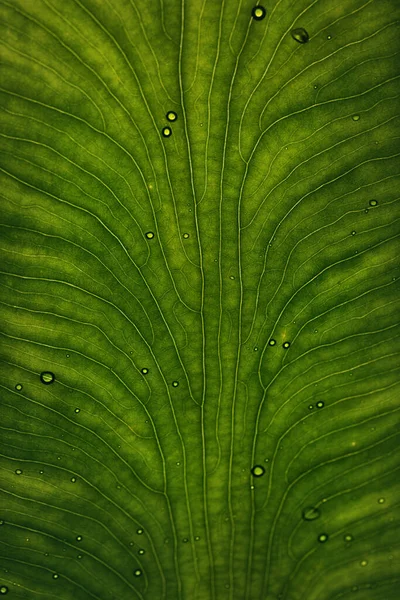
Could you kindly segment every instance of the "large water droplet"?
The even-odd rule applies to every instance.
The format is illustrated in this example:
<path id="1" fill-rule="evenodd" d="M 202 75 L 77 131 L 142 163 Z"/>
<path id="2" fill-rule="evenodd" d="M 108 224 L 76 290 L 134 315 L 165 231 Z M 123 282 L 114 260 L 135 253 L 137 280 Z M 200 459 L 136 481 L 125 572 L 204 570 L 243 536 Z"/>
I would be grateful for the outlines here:
<path id="1" fill-rule="evenodd" d="M 265 474 L 265 469 L 263 466 L 259 465 L 256 465 L 252 467 L 251 472 L 254 477 L 260 477 Z"/>
<path id="2" fill-rule="evenodd" d="M 18 476 L 19 475 L 23 474 L 23 471 L 20 469 L 16 469 L 15 472 Z"/>
<path id="3" fill-rule="evenodd" d="M 4 594 L 3 595 L 7 594 L 9 590 L 7 586 L 4 585 L 0 587 L 0 594 Z"/>
<path id="4" fill-rule="evenodd" d="M 154 233 L 150 231 L 149 231 L 145 233 L 145 237 L 148 239 L 153 239 L 154 237 Z"/>
<path id="5" fill-rule="evenodd" d="M 258 5 L 258 6 L 253 7 L 251 14 L 252 14 L 253 19 L 259 21 L 265 18 L 267 10 L 262 6 Z"/>
<path id="6" fill-rule="evenodd" d="M 144 530 L 140 528 L 137 529 L 137 534 L 140 535 L 142 535 L 144 532 Z"/>
<path id="7" fill-rule="evenodd" d="M 147 368 L 142 368 L 141 371 L 141 373 L 145 375 L 149 373 L 149 369 Z"/>
<path id="8" fill-rule="evenodd" d="M 141 555 L 145 554 L 145 550 L 143 549 L 139 549 L 138 552 L 139 555 Z"/>
<path id="9" fill-rule="evenodd" d="M 167 120 L 171 122 L 173 122 L 177 120 L 178 116 L 176 112 L 172 111 L 168 111 L 166 115 Z"/>
<path id="10" fill-rule="evenodd" d="M 307 521 L 311 521 L 317 519 L 320 515 L 320 511 L 318 508 L 311 506 L 307 506 L 309 507 L 305 507 L 302 511 L 302 515 L 303 519 Z"/>
<path id="11" fill-rule="evenodd" d="M 372 207 L 376 206 L 378 205 L 378 201 L 376 199 L 372 199 L 369 201 L 369 205 Z"/>
<path id="12" fill-rule="evenodd" d="M 320 408 L 324 407 L 324 403 L 323 401 L 319 401 L 316 403 L 316 407 L 319 408 Z"/>
<path id="13" fill-rule="evenodd" d="M 80 411 L 80 408 L 75 408 L 75 411 L 74 411 L 77 415 Z"/>
<path id="14" fill-rule="evenodd" d="M 142 575 L 142 570 L 140 569 L 136 569 L 134 572 L 135 577 L 138 577 Z"/>
<path id="15" fill-rule="evenodd" d="M 283 343 L 283 347 L 284 349 L 288 349 L 290 346 L 291 345 L 289 341 L 287 341 Z"/>
<path id="16" fill-rule="evenodd" d="M 20 391 L 24 388 L 23 387 L 22 384 L 19 383 L 15 385 L 15 390 Z"/>
<path id="17" fill-rule="evenodd" d="M 55 374 L 49 371 L 45 371 L 40 374 L 40 379 L 43 384 L 47 385 L 52 384 L 55 380 Z"/>
<path id="18" fill-rule="evenodd" d="M 190 234 L 188 233 L 184 233 L 183 236 L 184 239 L 188 239 L 190 236 Z"/>
<path id="19" fill-rule="evenodd" d="M 276 340 L 274 339 L 270 339 L 268 343 L 271 347 L 272 346 L 276 345 Z"/>
<path id="20" fill-rule="evenodd" d="M 303 28 L 296 28 L 291 31 L 291 35 L 293 39 L 299 43 L 303 44 L 309 41 L 309 35 L 307 31 Z"/>
<path id="21" fill-rule="evenodd" d="M 320 543 L 324 543 L 327 542 L 329 538 L 328 534 L 324 533 L 322 533 L 318 536 L 318 540 Z"/>
<path id="22" fill-rule="evenodd" d="M 177 387 L 179 386 L 179 382 L 177 381 L 173 381 L 172 384 L 173 387 Z"/>
<path id="23" fill-rule="evenodd" d="M 162 130 L 162 135 L 165 137 L 170 137 L 172 134 L 172 129 L 169 127 L 164 127 Z"/>

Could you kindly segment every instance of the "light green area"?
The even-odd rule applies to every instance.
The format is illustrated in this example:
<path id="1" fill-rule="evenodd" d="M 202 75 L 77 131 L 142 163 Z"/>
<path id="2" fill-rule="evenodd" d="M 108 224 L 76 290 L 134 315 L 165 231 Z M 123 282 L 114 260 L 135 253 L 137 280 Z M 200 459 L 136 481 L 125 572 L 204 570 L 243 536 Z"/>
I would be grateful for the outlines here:
<path id="1" fill-rule="evenodd" d="M 1 43 L 0 280 L 1 361 L 0 480 L 0 593 L 21 600 L 395 600 L 400 586 L 399 317 L 399 123 L 400 5 L 398 0 L 274 0 L 265 4 L 265 19 L 252 18 L 253 3 L 243 0 L 0 0 Z"/>

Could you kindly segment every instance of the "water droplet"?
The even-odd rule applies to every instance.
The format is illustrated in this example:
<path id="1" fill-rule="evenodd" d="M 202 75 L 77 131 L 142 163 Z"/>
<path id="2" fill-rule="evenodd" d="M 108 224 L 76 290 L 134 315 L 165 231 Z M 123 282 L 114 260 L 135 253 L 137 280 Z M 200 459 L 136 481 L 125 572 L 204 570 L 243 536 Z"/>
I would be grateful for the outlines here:
<path id="1" fill-rule="evenodd" d="M 135 577 L 138 577 L 142 575 L 142 570 L 140 569 L 136 569 L 134 572 Z"/>
<path id="2" fill-rule="evenodd" d="M 183 538 L 182 542 L 183 540 L 183 543 L 187 543 L 188 542 L 188 538 Z"/>
<path id="3" fill-rule="evenodd" d="M 293 39 L 299 43 L 303 44 L 309 41 L 309 35 L 305 29 L 303 28 L 296 28 L 291 31 L 291 35 Z"/>
<path id="4" fill-rule="evenodd" d="M 179 383 L 178 381 L 173 381 L 172 384 L 173 387 L 178 387 Z"/>
<path id="5" fill-rule="evenodd" d="M 172 131 L 170 127 L 164 127 L 162 130 L 162 135 L 165 137 L 170 137 L 172 135 Z"/>
<path id="6" fill-rule="evenodd" d="M 80 535 L 76 537 L 76 541 L 81 542 L 83 538 L 82 539 L 82 535 L 81 537 Z"/>
<path id="7" fill-rule="evenodd" d="M 168 111 L 166 115 L 167 120 L 171 122 L 173 122 L 177 120 L 178 116 L 176 112 L 172 111 Z"/>
<path id="8" fill-rule="evenodd" d="M 351 534 L 347 534 L 344 536 L 344 540 L 347 542 L 349 542 L 353 541 L 353 536 Z"/>
<path id="9" fill-rule="evenodd" d="M 138 552 L 139 555 L 141 555 L 145 554 L 145 550 L 143 549 L 139 549 Z"/>
<path id="10" fill-rule="evenodd" d="M 230 277 L 231 280 L 234 280 L 235 278 L 232 274 Z"/>
<path id="11" fill-rule="evenodd" d="M 357 114 L 352 116 L 353 121 L 358 121 L 360 119 L 360 115 Z"/>
<path id="12" fill-rule="evenodd" d="M 83 557 L 83 555 L 79 554 L 78 556 L 77 554 L 77 559 L 82 559 Z"/>
<path id="13" fill-rule="evenodd" d="M 40 474 L 44 474 L 44 470 L 40 470 L 39 473 Z"/>
<path id="14" fill-rule="evenodd" d="M 308 406 L 309 410 L 311 410 L 315 407 L 311 404 Z"/>
<path id="15" fill-rule="evenodd" d="M 200 536 L 195 536 L 194 540 L 195 538 L 195 541 L 199 541 L 200 540 Z"/>
<path id="16" fill-rule="evenodd" d="M 257 352 L 258 351 L 258 347 L 256 347 L 258 346 L 254 347 L 254 351 Z"/>
<path id="17" fill-rule="evenodd" d="M 369 209 L 365 209 L 364 212 L 367 214 L 369 211 Z"/>
<path id="18" fill-rule="evenodd" d="M 181 463 L 180 462 L 176 462 L 176 465 L 179 466 L 180 466 Z"/>
<path id="19" fill-rule="evenodd" d="M 4 595 L 5 594 L 7 594 L 9 590 L 7 586 L 4 585 L 0 587 L 0 593 Z"/>
<path id="20" fill-rule="evenodd" d="M 45 371 L 40 374 L 40 379 L 42 383 L 47 385 L 52 384 L 55 380 L 55 374 L 49 371 Z"/>
<path id="21" fill-rule="evenodd" d="M 144 532 L 144 530 L 140 528 L 137 529 L 137 534 L 142 535 Z"/>
<path id="22" fill-rule="evenodd" d="M 78 408 L 75 408 L 75 412 L 77 415 L 80 411 L 80 408 L 76 407 Z"/>
<path id="23" fill-rule="evenodd" d="M 319 401 L 316 403 L 316 407 L 319 408 L 320 408 L 324 407 L 324 403 L 323 401 Z"/>
<path id="24" fill-rule="evenodd" d="M 309 506 L 305 507 L 302 511 L 302 518 L 307 521 L 312 521 L 317 519 L 320 515 L 320 511 L 317 507 Z"/>
<path id="25" fill-rule="evenodd" d="M 318 541 L 321 543 L 325 543 L 329 538 L 328 534 L 324 533 L 323 533 L 318 536 Z"/>
<path id="26" fill-rule="evenodd" d="M 20 469 L 16 469 L 15 472 L 17 475 L 20 475 L 24 472 Z"/>
<path id="27" fill-rule="evenodd" d="M 259 465 L 255 465 L 251 470 L 251 472 L 254 477 L 260 477 L 265 474 L 265 469 L 263 466 Z"/>
<path id="28" fill-rule="evenodd" d="M 184 239 L 188 239 L 190 236 L 190 234 L 188 233 L 184 233 L 183 236 Z"/>
<path id="29" fill-rule="evenodd" d="M 154 237 L 154 233 L 150 231 L 145 233 L 145 237 L 148 239 L 153 239 Z"/>
<path id="30" fill-rule="evenodd" d="M 19 383 L 15 385 L 15 390 L 20 391 L 24 388 L 23 387 L 22 384 Z"/>
<path id="31" fill-rule="evenodd" d="M 4 521 L 4 520 L 0 520 L 0 527 L 2 524 L 3 526 L 5 522 Z"/>
<path id="32" fill-rule="evenodd" d="M 332 38 L 332 36 L 331 35 L 327 35 L 327 40 L 331 40 Z"/>
<path id="33" fill-rule="evenodd" d="M 290 346 L 291 345 L 289 341 L 287 341 L 283 343 L 283 348 L 288 349 Z"/>
<path id="34" fill-rule="evenodd" d="M 76 477 L 72 477 L 71 480 L 72 483 L 75 483 L 77 481 Z"/>
<path id="35" fill-rule="evenodd" d="M 258 5 L 258 6 L 253 7 L 251 12 L 253 19 L 259 21 L 264 19 L 266 15 L 266 9 L 262 6 Z"/>
<path id="36" fill-rule="evenodd" d="M 385 498 L 382 497 L 378 499 L 378 503 L 383 504 L 385 502 Z"/>
<path id="37" fill-rule="evenodd" d="M 66 354 L 66 357 L 69 358 L 70 358 L 70 354 Z"/>
<path id="38" fill-rule="evenodd" d="M 254 484 L 253 486 L 252 484 L 250 487 L 251 490 L 254 490 L 255 488 Z"/>
<path id="39" fill-rule="evenodd" d="M 355 236 L 353 235 L 356 235 L 356 231 L 353 231 L 352 230 L 351 235 Z"/>
<path id="40" fill-rule="evenodd" d="M 372 199 L 369 201 L 369 205 L 372 207 L 376 206 L 378 205 L 378 201 L 376 199 Z"/>
<path id="41" fill-rule="evenodd" d="M 268 346 L 272 346 L 276 345 L 276 340 L 274 339 L 270 339 L 268 343 L 270 345 Z"/>
<path id="42" fill-rule="evenodd" d="M 59 577 L 60 576 L 56 573 L 54 573 L 52 577 L 54 578 L 52 579 L 58 579 Z"/>
<path id="43" fill-rule="evenodd" d="M 263 462 L 267 462 L 265 463 L 269 462 L 269 458 L 265 458 L 265 461 Z"/>
<path id="44" fill-rule="evenodd" d="M 142 368 L 141 371 L 141 373 L 145 375 L 149 373 L 149 369 L 147 368 Z"/>
<path id="45" fill-rule="evenodd" d="M 361 566 L 363 567 L 367 565 L 368 563 L 368 561 L 366 560 L 362 560 L 360 563 Z"/>

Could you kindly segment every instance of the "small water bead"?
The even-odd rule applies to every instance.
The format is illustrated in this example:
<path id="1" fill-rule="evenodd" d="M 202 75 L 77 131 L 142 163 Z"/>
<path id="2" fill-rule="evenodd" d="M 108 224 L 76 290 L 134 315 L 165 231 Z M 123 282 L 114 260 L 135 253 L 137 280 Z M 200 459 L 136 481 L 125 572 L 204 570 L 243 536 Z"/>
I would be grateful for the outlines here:
<path id="1" fill-rule="evenodd" d="M 6 587 L 5 585 L 0 587 L 0 593 L 4 595 L 8 593 L 9 590 L 7 586 Z"/>
<path id="2" fill-rule="evenodd" d="M 141 371 L 141 373 L 145 375 L 149 373 L 149 369 L 147 368 L 142 368 Z"/>
<path id="3" fill-rule="evenodd" d="M 59 577 L 60 576 L 56 573 L 54 573 L 52 577 L 54 578 L 52 579 L 58 579 Z"/>
<path id="4" fill-rule="evenodd" d="M 265 469 L 263 466 L 259 465 L 256 465 L 252 467 L 251 472 L 254 477 L 260 477 L 265 474 Z"/>
<path id="5" fill-rule="evenodd" d="M 182 542 L 183 540 L 183 543 L 187 543 L 188 542 L 188 538 L 183 538 Z"/>
<path id="6" fill-rule="evenodd" d="M 164 127 L 162 130 L 162 135 L 167 138 L 168 136 L 169 138 L 172 134 L 172 131 L 170 127 Z"/>
<path id="7" fill-rule="evenodd" d="M 381 504 L 385 503 L 385 498 L 382 497 L 378 499 L 378 503 Z"/>
<path id="8" fill-rule="evenodd" d="M 66 357 L 69 358 L 70 358 L 70 354 L 66 354 Z"/>
<path id="9" fill-rule="evenodd" d="M 43 384 L 48 385 L 52 384 L 55 380 L 55 374 L 49 371 L 45 371 L 40 374 L 40 379 Z"/>
<path id="10" fill-rule="evenodd" d="M 20 469 L 16 469 L 15 472 L 16 475 L 22 475 L 23 473 L 24 472 Z"/>
<path id="11" fill-rule="evenodd" d="M 167 120 L 171 122 L 173 122 L 177 120 L 178 116 L 176 112 L 172 111 L 168 111 L 166 115 Z"/>
<path id="12" fill-rule="evenodd" d="M 356 235 L 356 231 L 352 231 L 351 234 L 352 236 Z"/>
<path id="13" fill-rule="evenodd" d="M 324 403 L 323 401 L 319 401 L 316 403 L 316 407 L 319 408 L 320 408 L 324 407 Z"/>
<path id="14" fill-rule="evenodd" d="M 291 345 L 290 342 L 287 341 L 283 343 L 283 347 L 284 349 L 288 349 L 290 346 Z"/>
<path id="15" fill-rule="evenodd" d="M 276 345 L 276 340 L 274 339 L 270 339 L 268 343 L 270 345 L 268 346 L 272 346 Z"/>
<path id="16" fill-rule="evenodd" d="M 177 463 L 176 461 L 176 466 L 180 466 L 181 463 L 178 461 Z"/>
<path id="17" fill-rule="evenodd" d="M 259 21 L 264 19 L 266 15 L 266 9 L 262 6 L 258 5 L 258 6 L 253 7 L 251 13 L 254 20 Z"/>
<path id="18" fill-rule="evenodd" d="M 360 563 L 360 564 L 362 567 L 367 566 L 368 562 L 367 560 L 362 560 Z"/>
<path id="19" fill-rule="evenodd" d="M 293 39 L 299 43 L 303 44 L 308 42 L 309 40 L 309 35 L 307 31 L 303 28 L 296 28 L 291 31 L 291 35 Z"/>
<path id="20" fill-rule="evenodd" d="M 357 114 L 352 116 L 353 121 L 358 121 L 360 119 L 360 115 Z"/>
<path id="21" fill-rule="evenodd" d="M 79 554 L 78 556 L 77 554 L 77 559 L 82 559 L 83 557 L 83 555 Z"/>
<path id="22" fill-rule="evenodd" d="M 184 239 L 188 239 L 190 236 L 190 234 L 188 233 L 184 233 L 183 236 Z"/>
<path id="23" fill-rule="evenodd" d="M 254 490 L 255 488 L 254 484 L 253 486 L 252 484 L 250 487 L 251 490 Z"/>
<path id="24" fill-rule="evenodd" d="M 376 199 L 372 199 L 369 201 L 369 205 L 372 207 L 376 206 L 378 205 L 378 201 Z"/>
<path id="25" fill-rule="evenodd" d="M 80 412 L 80 408 L 77 407 L 77 409 L 76 407 L 74 412 L 77 414 Z"/>
<path id="26" fill-rule="evenodd" d="M 327 35 L 327 40 L 331 40 L 332 38 L 332 36 L 331 35 Z"/>
<path id="27" fill-rule="evenodd" d="M 78 480 L 77 479 L 76 477 L 72 477 L 70 481 L 73 483 L 74 483 Z"/>
<path id="28" fill-rule="evenodd" d="M 137 534 L 140 535 L 142 535 L 144 532 L 144 530 L 140 528 L 137 529 Z"/>
<path id="29" fill-rule="evenodd" d="M 81 542 L 83 538 L 83 537 L 79 535 L 79 536 L 76 537 L 76 541 Z"/>
<path id="30" fill-rule="evenodd" d="M 353 536 L 351 534 L 347 534 L 344 536 L 344 540 L 347 542 L 349 542 L 353 541 Z"/>
<path id="31" fill-rule="evenodd" d="M 200 536 L 195 536 L 194 540 L 195 538 L 195 541 L 199 541 L 200 540 Z"/>
<path id="32" fill-rule="evenodd" d="M 179 382 L 177 381 L 173 381 L 172 384 L 173 387 L 177 387 L 179 386 Z"/>
<path id="33" fill-rule="evenodd" d="M 154 233 L 150 231 L 145 233 L 145 237 L 148 239 L 153 239 L 154 237 Z"/>
<path id="34" fill-rule="evenodd" d="M 318 536 L 318 541 L 321 543 L 325 543 L 329 538 L 328 534 L 324 533 L 323 533 Z"/>
<path id="35" fill-rule="evenodd" d="M 141 555 L 145 554 L 145 550 L 143 549 L 139 549 L 138 552 L 139 555 Z"/>
<path id="36" fill-rule="evenodd" d="M 315 407 L 311 404 L 308 406 L 309 410 L 311 410 Z"/>
<path id="37" fill-rule="evenodd" d="M 303 520 L 310 521 L 316 520 L 320 515 L 320 511 L 317 507 L 309 506 L 305 507 L 302 511 L 302 516 Z"/>
<path id="38" fill-rule="evenodd" d="M 142 570 L 140 569 L 136 569 L 134 572 L 135 577 L 140 577 L 142 574 Z"/>
<path id="39" fill-rule="evenodd" d="M 236 279 L 235 278 L 235 277 L 231 275 L 230 278 L 232 280 Z"/>
<path id="40" fill-rule="evenodd" d="M 44 474 L 44 470 L 40 470 L 39 473 L 40 474 Z"/>
<path id="41" fill-rule="evenodd" d="M 254 347 L 254 351 L 257 352 L 258 351 L 258 347 L 256 347 L 258 346 Z"/>
<path id="42" fill-rule="evenodd" d="M 2 524 L 3 526 L 5 522 L 4 521 L 4 520 L 0 520 L 0 527 Z"/>
<path id="43" fill-rule="evenodd" d="M 19 383 L 15 385 L 15 390 L 20 391 L 23 389 L 23 385 Z"/>

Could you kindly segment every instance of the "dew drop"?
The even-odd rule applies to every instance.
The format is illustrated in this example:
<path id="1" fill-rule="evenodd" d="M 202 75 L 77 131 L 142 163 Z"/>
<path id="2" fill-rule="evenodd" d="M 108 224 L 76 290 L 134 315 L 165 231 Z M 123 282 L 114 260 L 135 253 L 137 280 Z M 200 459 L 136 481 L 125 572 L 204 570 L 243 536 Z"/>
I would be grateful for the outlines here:
<path id="1" fill-rule="evenodd" d="M 19 383 L 15 385 L 15 390 L 20 391 L 23 389 L 23 385 Z"/>
<path id="2" fill-rule="evenodd" d="M 83 557 L 83 555 L 79 554 L 78 556 L 77 554 L 77 559 L 82 559 Z"/>
<path id="3" fill-rule="evenodd" d="M 16 469 L 15 472 L 17 475 L 20 475 L 24 472 L 20 469 Z"/>
<path id="4" fill-rule="evenodd" d="M 235 278 L 232 274 L 230 277 L 231 280 L 234 280 Z"/>
<path id="5" fill-rule="evenodd" d="M 76 477 L 72 477 L 70 481 L 73 483 L 75 483 L 77 481 Z"/>
<path id="6" fill-rule="evenodd" d="M 254 351 L 257 352 L 258 351 L 258 347 L 256 347 L 258 346 L 254 347 Z"/>
<path id="7" fill-rule="evenodd" d="M 253 486 L 252 484 L 250 487 L 251 490 L 254 490 L 255 488 L 254 484 Z"/>
<path id="8" fill-rule="evenodd" d="M 168 111 L 166 115 L 167 120 L 171 122 L 173 122 L 177 120 L 178 116 L 176 112 L 172 111 Z"/>
<path id="9" fill-rule="evenodd" d="M 184 233 L 183 236 L 184 239 L 188 239 L 190 236 L 190 234 L 188 233 Z"/>
<path id="10" fill-rule="evenodd" d="M 303 28 L 296 28 L 291 31 L 291 35 L 293 39 L 299 43 L 303 44 L 309 41 L 309 35 L 305 29 Z"/>
<path id="11" fill-rule="evenodd" d="M 175 465 L 180 466 L 181 463 L 179 461 L 175 463 L 177 464 Z"/>
<path id="12" fill-rule="evenodd" d="M 307 506 L 309 507 L 305 507 L 302 511 L 302 516 L 303 520 L 310 521 L 316 520 L 320 515 L 320 511 L 318 508 L 311 506 Z"/>
<path id="13" fill-rule="evenodd" d="M 195 541 L 199 541 L 200 540 L 200 536 L 195 536 L 194 540 L 195 538 Z"/>
<path id="14" fill-rule="evenodd" d="M 251 472 L 254 477 L 260 477 L 265 474 L 265 469 L 263 466 L 259 465 L 256 465 L 252 467 Z"/>
<path id="15" fill-rule="evenodd" d="M 372 207 L 376 206 L 378 205 L 378 201 L 376 199 L 372 199 L 369 201 L 369 205 Z"/>
<path id="16" fill-rule="evenodd" d="M 139 555 L 141 555 L 145 554 L 145 550 L 143 549 L 139 549 L 138 552 Z"/>
<path id="17" fill-rule="evenodd" d="M 363 567 L 367 565 L 368 563 L 368 561 L 366 560 L 362 560 L 360 563 L 361 566 Z"/>
<path id="18" fill-rule="evenodd" d="M 309 410 L 311 410 L 315 407 L 311 404 L 308 406 Z"/>
<path id="19" fill-rule="evenodd" d="M 141 371 L 141 373 L 145 375 L 149 373 L 149 369 L 147 368 L 142 368 Z"/>
<path id="20" fill-rule="evenodd" d="M 77 409 L 76 407 L 74 412 L 77 414 L 80 412 L 80 408 L 77 407 Z"/>
<path id="21" fill-rule="evenodd" d="M 284 349 L 288 349 L 290 346 L 291 345 L 289 341 L 287 341 L 283 343 L 283 347 Z"/>
<path id="22" fill-rule="evenodd" d="M 356 231 L 352 231 L 351 234 L 352 236 L 356 235 Z"/>
<path id="23" fill-rule="evenodd" d="M 383 504 L 385 502 L 385 498 L 382 497 L 378 499 L 378 503 L 381 504 Z"/>
<path id="24" fill-rule="evenodd" d="M 351 534 L 347 534 L 344 536 L 344 540 L 347 542 L 349 542 L 353 541 L 353 536 Z"/>
<path id="25" fill-rule="evenodd" d="M 268 346 L 272 346 L 276 345 L 276 340 L 274 339 L 270 339 L 268 343 L 270 345 Z"/>
<path id="26" fill-rule="evenodd" d="M 2 524 L 3 526 L 5 522 L 4 521 L 4 520 L 0 520 L 0 527 Z"/>
<path id="27" fill-rule="evenodd" d="M 54 578 L 52 579 L 58 579 L 59 577 L 60 576 L 56 573 L 54 573 L 52 577 Z"/>
<path id="28" fill-rule="evenodd" d="M 173 387 L 177 387 L 179 386 L 179 382 L 177 381 L 173 381 L 172 384 Z"/>
<path id="29" fill-rule="evenodd" d="M 82 539 L 82 535 L 81 537 L 80 535 L 76 537 L 76 541 L 81 542 L 83 538 Z"/>
<path id="30" fill-rule="evenodd" d="M 168 136 L 169 138 L 172 134 L 172 131 L 170 127 L 164 127 L 162 130 L 162 135 L 167 138 Z"/>
<path id="31" fill-rule="evenodd" d="M 266 9 L 262 6 L 259 5 L 254 7 L 253 8 L 251 13 L 254 20 L 259 21 L 264 19 L 266 15 Z"/>
<path id="32" fill-rule="evenodd" d="M 360 119 L 360 115 L 356 114 L 352 116 L 353 121 L 358 121 Z"/>
<path id="33" fill-rule="evenodd" d="M 321 543 L 325 543 L 329 538 L 328 534 L 324 533 L 323 533 L 318 536 L 318 541 Z"/>
<path id="34" fill-rule="evenodd" d="M 319 408 L 320 408 L 324 407 L 324 403 L 323 401 L 319 401 L 316 403 L 316 407 Z"/>
<path id="35" fill-rule="evenodd" d="M 187 543 L 188 542 L 188 538 L 183 538 L 182 542 L 183 540 L 183 543 Z"/>
<path id="36" fill-rule="evenodd" d="M 153 239 L 154 237 L 154 233 L 150 231 L 145 233 L 145 237 L 148 239 Z"/>
<path id="37" fill-rule="evenodd" d="M 140 569 L 136 569 L 134 572 L 135 577 L 140 577 L 142 574 L 142 570 Z"/>
<path id="38" fill-rule="evenodd" d="M 39 473 L 40 474 L 44 474 L 44 470 L 40 470 Z"/>
<path id="39" fill-rule="evenodd" d="M 66 357 L 69 358 L 70 358 L 70 354 L 66 354 Z"/>
<path id="40" fill-rule="evenodd" d="M 4 595 L 5 594 L 7 594 L 9 590 L 7 586 L 6 587 L 5 585 L 0 587 L 0 593 Z"/>
<path id="41" fill-rule="evenodd" d="M 144 530 L 140 528 L 137 529 L 137 534 L 140 535 L 142 535 L 144 532 Z"/>
<path id="42" fill-rule="evenodd" d="M 47 385 L 52 384 L 55 380 L 55 374 L 49 371 L 45 371 L 40 374 L 40 379 L 43 384 Z"/>
<path id="43" fill-rule="evenodd" d="M 331 34 L 330 36 L 329 34 L 327 37 L 327 40 L 331 40 L 332 38 Z"/>

